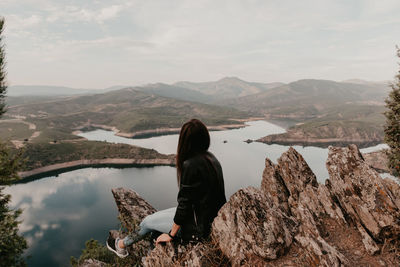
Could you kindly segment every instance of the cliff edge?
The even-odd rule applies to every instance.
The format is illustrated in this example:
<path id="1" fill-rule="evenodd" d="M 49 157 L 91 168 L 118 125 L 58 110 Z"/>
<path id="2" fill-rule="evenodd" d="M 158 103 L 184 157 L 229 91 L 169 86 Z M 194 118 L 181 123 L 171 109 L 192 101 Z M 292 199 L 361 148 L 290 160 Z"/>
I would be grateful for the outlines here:
<path id="1" fill-rule="evenodd" d="M 291 148 L 281 156 L 276 165 L 267 158 L 260 188 L 249 187 L 236 192 L 220 210 L 212 225 L 211 241 L 201 244 L 175 247 L 170 244 L 151 249 L 149 241 L 140 247 L 147 252 L 140 262 L 145 266 L 309 266 L 400 266 L 400 186 L 392 180 L 381 178 L 377 172 L 368 165 L 355 144 L 344 148 L 330 147 L 326 165 L 330 176 L 324 184 L 320 184 L 304 159 L 295 149 Z M 122 223 L 127 228 L 133 230 L 137 222 L 156 210 L 132 190 L 119 188 L 113 190 Z"/>

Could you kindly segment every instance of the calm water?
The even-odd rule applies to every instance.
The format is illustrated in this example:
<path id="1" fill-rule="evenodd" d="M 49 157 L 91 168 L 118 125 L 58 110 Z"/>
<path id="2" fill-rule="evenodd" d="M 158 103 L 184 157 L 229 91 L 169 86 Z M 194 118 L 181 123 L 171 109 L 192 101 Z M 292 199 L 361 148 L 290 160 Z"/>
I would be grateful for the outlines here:
<path id="1" fill-rule="evenodd" d="M 26 184 L 19 184 L 8 187 L 5 191 L 12 195 L 12 208 L 23 208 L 21 230 L 30 245 L 26 255 L 32 255 L 28 260 L 28 266 L 68 266 L 70 256 L 79 256 L 86 240 L 92 238 L 104 242 L 109 229 L 118 229 L 117 209 L 111 193 L 111 188 L 118 187 L 132 188 L 158 209 L 165 209 L 176 205 L 177 188 L 175 174 L 175 168 L 171 167 L 161 167 L 116 169 L 112 168 L 89 168 L 76 170 L 30 182 Z M 240 188 L 250 186 L 259 186 L 266 156 L 276 163 L 277 158 L 289 147 L 278 145 L 268 145 L 254 142 L 247 145 L 244 140 L 257 138 L 271 134 L 286 132 L 283 128 L 264 121 L 248 122 L 248 127 L 239 129 L 215 132 L 211 133 L 211 145 L 210 149 L 220 161 L 224 172 L 227 198 Z M 149 148 L 153 148 L 162 153 L 175 153 L 178 138 L 177 134 L 143 139 L 130 139 L 114 136 L 112 132 L 100 130 L 80 134 L 91 140 L 97 140 L 120 143 L 127 143 Z M 294 146 L 301 153 L 317 176 L 319 181 L 323 182 L 328 176 L 325 166 L 328 150 L 323 148 Z M 378 146 L 363 151 L 372 151 L 382 147 Z"/>

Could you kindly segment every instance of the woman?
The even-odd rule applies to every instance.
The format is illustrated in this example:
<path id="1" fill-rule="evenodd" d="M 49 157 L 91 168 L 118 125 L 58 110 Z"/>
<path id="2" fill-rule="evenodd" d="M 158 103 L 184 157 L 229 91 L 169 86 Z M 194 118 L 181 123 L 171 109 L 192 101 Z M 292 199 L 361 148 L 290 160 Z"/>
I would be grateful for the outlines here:
<path id="1" fill-rule="evenodd" d="M 126 257 L 128 254 L 126 247 L 134 243 L 150 231 L 165 232 L 157 237 L 156 244 L 173 241 L 172 240 L 179 239 L 184 242 L 193 242 L 200 241 L 207 238 L 210 232 L 212 221 L 216 216 L 218 211 L 226 201 L 225 195 L 223 175 L 221 166 L 218 160 L 208 150 L 210 143 L 210 138 L 209 133 L 205 125 L 200 121 L 196 119 L 192 119 L 184 124 L 181 129 L 179 139 L 176 158 L 177 174 L 177 179 L 179 187 L 178 199 L 178 205 L 176 209 L 174 208 L 158 212 L 147 217 L 143 221 L 140 225 L 139 238 L 132 238 L 128 236 L 123 239 L 114 239 L 110 237 L 107 241 L 107 247 L 116 254 L 121 257 Z M 165 225 L 169 226 L 171 230 L 165 229 Z M 158 222 L 164 221 L 164 226 Z"/>

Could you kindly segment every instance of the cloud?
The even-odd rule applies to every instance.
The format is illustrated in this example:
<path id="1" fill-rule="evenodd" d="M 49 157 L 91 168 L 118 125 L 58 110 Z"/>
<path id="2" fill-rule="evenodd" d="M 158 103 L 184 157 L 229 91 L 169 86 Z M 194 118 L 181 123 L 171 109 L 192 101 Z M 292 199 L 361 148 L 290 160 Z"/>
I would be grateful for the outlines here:
<path id="1" fill-rule="evenodd" d="M 6 31 L 5 34 L 7 34 L 14 31 L 21 31 L 33 28 L 42 22 L 42 18 L 38 15 L 31 15 L 27 17 L 19 15 L 10 15 L 6 17 L 6 22 L 5 27 Z"/>
<path id="2" fill-rule="evenodd" d="M 220 75 L 236 75 L 248 80 L 288 82 L 297 79 L 316 76 L 341 80 L 357 77 L 372 80 L 385 80 L 391 77 L 395 67 L 394 44 L 400 43 L 398 25 L 400 21 L 395 11 L 400 8 L 400 1 L 380 1 L 378 5 L 372 1 L 362 1 L 340 2 L 331 0 L 323 1 L 266 1 L 250 0 L 214 1 L 210 0 L 188 1 L 175 0 L 165 1 L 91 1 L 65 0 L 55 1 L 41 0 L 40 5 L 35 5 L 32 0 L 22 0 L 0 5 L 6 17 L 9 29 L 6 34 L 9 79 L 14 83 L 47 83 L 80 87 L 103 87 L 120 83 L 133 84 L 155 82 L 173 82 L 177 80 L 205 80 L 218 79 Z M 369 72 L 364 68 L 345 69 L 359 57 L 369 61 L 374 67 Z M 333 71 L 323 71 L 326 65 L 334 67 Z"/>
<path id="3" fill-rule="evenodd" d="M 114 5 L 103 7 L 83 7 L 73 5 L 65 7 L 59 6 L 53 6 L 48 8 L 46 13 L 46 20 L 49 22 L 55 22 L 59 21 L 68 23 L 79 22 L 85 22 L 101 24 L 109 20 L 116 18 L 123 9 L 123 5 Z"/>
<path id="4" fill-rule="evenodd" d="M 122 6 L 120 5 L 113 5 L 109 7 L 102 8 L 99 13 L 95 18 L 95 20 L 101 23 L 110 19 L 111 19 L 115 18 L 122 9 Z"/>

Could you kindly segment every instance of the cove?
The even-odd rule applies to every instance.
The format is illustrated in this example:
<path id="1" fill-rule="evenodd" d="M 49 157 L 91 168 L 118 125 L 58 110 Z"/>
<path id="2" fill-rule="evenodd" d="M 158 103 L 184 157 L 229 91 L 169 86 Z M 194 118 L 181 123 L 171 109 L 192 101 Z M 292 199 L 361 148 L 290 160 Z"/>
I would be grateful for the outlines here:
<path id="1" fill-rule="evenodd" d="M 29 242 L 29 248 L 26 254 L 31 256 L 28 260 L 28 266 L 69 266 L 69 256 L 78 257 L 84 247 L 85 241 L 91 238 L 104 242 L 109 229 L 118 229 L 117 210 L 111 192 L 111 188 L 118 187 L 125 187 L 134 189 L 152 205 L 158 209 L 168 208 L 176 205 L 177 185 L 175 168 L 166 166 L 125 168 L 84 168 L 46 177 L 23 184 L 18 184 L 6 187 L 5 192 L 12 195 L 11 207 L 23 209 L 22 222 L 20 229 Z M 220 160 L 224 173 L 226 193 L 227 198 L 240 188 L 260 185 L 266 156 L 275 162 L 280 155 L 287 150 L 289 146 L 275 145 L 270 145 L 254 142 L 250 144 L 243 142 L 248 139 L 256 139 L 267 135 L 286 132 L 283 128 L 265 121 L 247 122 L 248 127 L 237 129 L 211 132 L 211 145 L 210 150 Z M 143 139 L 131 139 L 115 136 L 113 132 L 101 130 L 79 134 L 88 139 L 131 144 L 154 149 L 165 154 L 175 153 L 178 135 L 159 136 Z M 294 146 L 303 156 L 317 176 L 319 182 L 323 182 L 328 176 L 325 166 L 328 150 L 323 148 Z M 381 148 L 378 146 L 361 150 L 369 152 Z"/>

